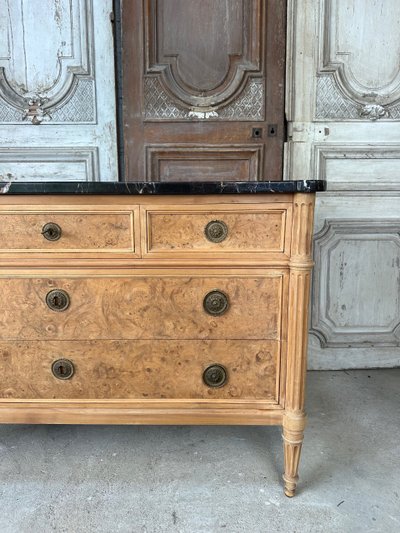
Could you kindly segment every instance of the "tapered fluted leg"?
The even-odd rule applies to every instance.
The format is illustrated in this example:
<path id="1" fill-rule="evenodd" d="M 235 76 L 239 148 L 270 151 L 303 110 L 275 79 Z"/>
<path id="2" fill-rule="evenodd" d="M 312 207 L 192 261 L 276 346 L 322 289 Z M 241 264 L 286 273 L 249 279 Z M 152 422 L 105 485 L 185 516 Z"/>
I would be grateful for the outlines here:
<path id="1" fill-rule="evenodd" d="M 310 195 L 299 193 L 294 196 L 293 209 L 293 224 L 291 257 L 289 265 L 290 269 L 289 284 L 289 306 L 285 403 L 285 411 L 283 415 L 284 473 L 283 477 L 285 496 L 294 497 L 298 478 L 298 469 L 306 419 L 304 411 L 305 397 L 305 383 L 307 364 L 308 311 L 311 278 L 312 258 L 313 209 L 315 199 Z"/>
<path id="2" fill-rule="evenodd" d="M 284 491 L 286 496 L 291 497 L 295 496 L 296 487 L 298 480 L 298 471 L 305 426 L 306 419 L 304 414 L 286 414 L 284 418 L 282 438 L 283 436 L 284 456 L 284 472 L 283 476 L 284 484 Z"/>

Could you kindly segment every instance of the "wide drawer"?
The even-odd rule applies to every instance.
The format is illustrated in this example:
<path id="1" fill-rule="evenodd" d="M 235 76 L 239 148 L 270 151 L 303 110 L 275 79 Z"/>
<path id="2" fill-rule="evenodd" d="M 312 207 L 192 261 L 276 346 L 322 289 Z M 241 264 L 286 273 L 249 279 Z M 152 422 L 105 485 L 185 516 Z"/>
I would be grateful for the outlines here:
<path id="1" fill-rule="evenodd" d="M 37 255 L 45 255 L 66 254 L 77 258 L 80 254 L 91 255 L 114 254 L 134 254 L 136 247 L 135 233 L 138 229 L 139 223 L 135 220 L 136 216 L 135 209 L 112 209 L 106 206 L 90 206 L 82 208 L 71 206 L 62 206 L 62 208 L 50 208 L 43 206 L 35 206 L 31 209 L 24 207 L 13 206 L 13 210 L 0 209 L 0 253 L 14 256 L 22 254 L 31 257 Z"/>
<path id="2" fill-rule="evenodd" d="M 192 276 L 168 276 L 164 270 L 164 275 L 124 276 L 44 277 L 11 278 L 4 277 L 0 279 L 0 339 L 6 340 L 19 339 L 33 340 L 52 339 L 66 340 L 93 339 L 281 339 L 283 301 L 287 292 L 285 288 L 287 274 L 279 271 L 264 271 L 264 274 L 234 276 L 228 271 L 212 277 Z"/>
<path id="3" fill-rule="evenodd" d="M 280 344 L 275 341 L 133 341 L 39 342 L 0 342 L 0 398 L 39 399 L 67 398 L 72 399 L 225 399 L 262 399 L 272 403 L 277 403 L 279 374 Z M 214 381 L 212 386 L 204 381 L 210 379 L 210 367 L 223 368 L 225 379 L 224 383 Z"/>
<path id="4" fill-rule="evenodd" d="M 274 204 L 270 207 L 253 205 L 219 206 L 193 206 L 189 208 L 185 206 L 146 208 L 143 223 L 146 229 L 146 241 L 144 247 L 144 253 L 156 257 L 198 257 L 236 255 L 240 257 L 246 257 L 250 254 L 262 254 L 289 255 L 290 246 L 291 204 Z"/>

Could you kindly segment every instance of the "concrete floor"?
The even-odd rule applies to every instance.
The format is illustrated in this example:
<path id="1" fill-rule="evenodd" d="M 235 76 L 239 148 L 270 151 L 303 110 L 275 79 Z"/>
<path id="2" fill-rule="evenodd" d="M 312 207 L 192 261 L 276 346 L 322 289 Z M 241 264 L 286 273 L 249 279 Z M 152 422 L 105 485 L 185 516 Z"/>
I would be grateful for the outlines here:
<path id="1" fill-rule="evenodd" d="M 400 369 L 309 373 L 308 408 L 309 419 L 301 465 L 299 494 L 291 500 L 284 497 L 281 485 L 282 457 L 280 430 L 274 427 L 117 427 L 53 426 L 0 426 L 0 533 L 93 532 L 122 532 L 255 533 L 368 532 L 387 533 L 400 531 Z"/>

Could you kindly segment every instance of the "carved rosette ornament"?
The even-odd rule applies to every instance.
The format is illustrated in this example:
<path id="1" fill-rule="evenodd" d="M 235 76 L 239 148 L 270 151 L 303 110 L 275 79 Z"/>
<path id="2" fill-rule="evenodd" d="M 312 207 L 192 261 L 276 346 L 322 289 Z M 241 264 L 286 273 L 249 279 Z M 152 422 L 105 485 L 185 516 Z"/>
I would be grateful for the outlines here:
<path id="1" fill-rule="evenodd" d="M 364 118 L 368 118 L 372 121 L 374 121 L 378 120 L 382 118 L 389 117 L 389 112 L 382 106 L 378 104 L 366 104 L 360 111 L 360 116 Z"/>
<path id="2" fill-rule="evenodd" d="M 28 120 L 34 125 L 39 125 L 43 122 L 51 121 L 51 117 L 47 111 L 43 107 L 47 100 L 36 95 L 26 99 L 27 104 L 27 108 L 24 109 L 23 120 Z"/>

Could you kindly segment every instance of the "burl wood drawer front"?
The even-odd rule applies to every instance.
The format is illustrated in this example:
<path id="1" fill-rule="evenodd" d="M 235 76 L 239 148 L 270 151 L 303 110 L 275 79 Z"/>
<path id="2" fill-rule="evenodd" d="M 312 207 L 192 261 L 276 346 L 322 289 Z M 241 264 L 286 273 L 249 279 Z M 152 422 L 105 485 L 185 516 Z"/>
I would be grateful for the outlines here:
<path id="1" fill-rule="evenodd" d="M 11 211 L 0 208 L 0 253 L 4 254 L 8 252 L 13 256 L 23 254 L 31 257 L 35 255 L 62 254 L 67 254 L 76 256 L 80 254 L 135 254 L 135 245 L 136 215 L 134 209 L 118 210 L 111 210 L 105 206 L 101 208 L 94 206 L 82 209 L 71 206 L 62 206 L 62 209 L 35 206 L 32 210 L 25 207 L 20 213 L 17 207 Z"/>
<path id="2" fill-rule="evenodd" d="M 8 340 L 15 339 L 37 340 L 48 339 L 204 339 L 279 339 L 281 335 L 281 313 L 286 275 L 275 271 L 263 275 L 234 277 L 228 273 L 213 277 L 164 276 L 128 277 L 38 278 L 0 279 L 0 288 L 2 296 L 0 302 L 0 339 Z"/>
<path id="3" fill-rule="evenodd" d="M 24 342 L 0 342 L 0 398 L 38 399 L 64 398 L 89 399 L 178 399 L 182 398 L 215 399 L 262 399 L 272 402 L 277 402 L 280 347 L 277 341 L 133 341 L 37 342 L 28 341 Z M 226 372 L 226 380 L 221 386 L 215 387 L 207 385 L 204 380 L 204 373 L 210 366 L 216 364 L 223 366 Z M 64 361 L 64 379 L 59 379 L 54 363 L 60 360 Z M 73 373 L 69 378 L 65 372 L 68 364 L 72 365 Z"/>
<path id="4" fill-rule="evenodd" d="M 289 255 L 290 239 L 291 206 L 287 204 L 275 204 L 270 207 L 253 205 L 243 206 L 214 206 L 211 211 L 210 206 L 184 206 L 149 208 L 145 209 L 146 241 L 143 248 L 147 254 L 156 257 L 163 257 L 175 255 L 175 257 L 197 257 L 235 255 L 243 257 L 249 254 L 266 254 Z"/>

